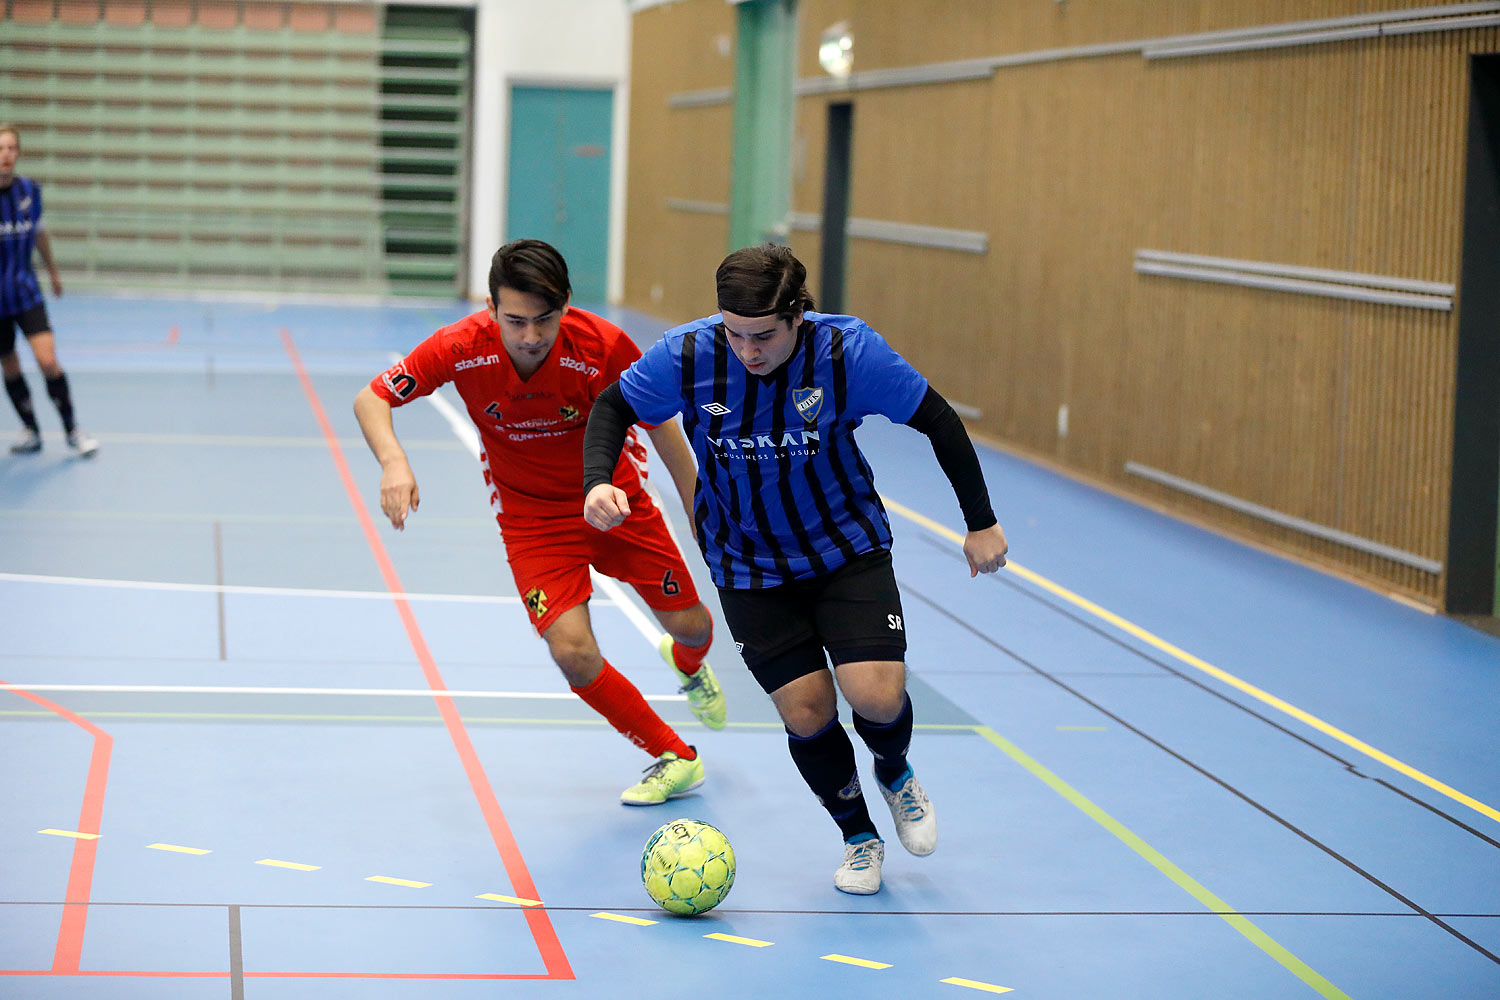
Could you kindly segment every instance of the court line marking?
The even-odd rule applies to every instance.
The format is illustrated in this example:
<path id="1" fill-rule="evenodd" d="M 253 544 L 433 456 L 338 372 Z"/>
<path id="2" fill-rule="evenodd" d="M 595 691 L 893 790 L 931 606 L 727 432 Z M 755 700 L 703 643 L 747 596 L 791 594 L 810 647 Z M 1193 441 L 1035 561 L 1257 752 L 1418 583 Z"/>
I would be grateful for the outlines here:
<path id="1" fill-rule="evenodd" d="M 155 843 L 146 845 L 147 849 L 152 849 L 191 855 L 205 855 L 211 853 L 211 850 L 161 843 Z"/>
<path id="2" fill-rule="evenodd" d="M 97 435 L 100 442 L 114 444 L 269 448 L 276 447 L 319 449 L 326 447 L 322 436 L 243 435 L 172 433 L 102 432 Z M 416 450 L 433 450 L 452 451 L 457 449 L 454 443 L 446 439 L 414 439 L 402 445 Z M 340 444 L 347 447 L 364 446 L 363 439 L 340 439 Z"/>
<path id="3" fill-rule="evenodd" d="M 36 831 L 40 834 L 50 835 L 81 840 L 97 840 L 102 835 L 95 833 L 62 830 L 51 828 Z"/>
<path id="4" fill-rule="evenodd" d="M 386 876 L 375 875 L 364 878 L 368 881 L 399 886 L 414 888 L 424 888 L 431 887 L 433 883 L 395 878 Z"/>
<path id="5" fill-rule="evenodd" d="M 577 696 L 569 692 L 483 691 L 469 691 L 406 689 L 371 689 L 170 685 L 42 684 L 0 683 L 0 690 L 67 692 L 270 695 L 292 695 L 453 698 L 574 701 Z M 687 700 L 684 694 L 668 695 L 643 695 L 648 701 L 683 702 Z"/>
<path id="6" fill-rule="evenodd" d="M 943 983 L 974 989 L 986 992 L 997 993 L 1012 992 L 1012 988 L 1005 987 L 957 977 L 950 977 L 939 981 Z"/>
<path id="7" fill-rule="evenodd" d="M 597 572 L 591 565 L 588 570 L 593 584 L 610 596 L 608 602 L 620 608 L 630 622 L 654 648 L 661 640 L 664 632 L 646 616 L 626 595 L 624 590 L 616 580 Z M 424 397 L 439 413 L 449 425 L 457 438 L 474 459 L 478 462 L 481 452 L 478 433 L 471 421 L 460 413 L 449 401 L 435 391 Z M 402 360 L 401 355 L 391 355 L 393 362 Z"/>
<path id="8" fill-rule="evenodd" d="M 78 829 L 70 864 L 64 904 L 51 970 L 52 974 L 73 974 L 79 971 L 97 850 L 97 842 L 112 753 L 113 739 L 108 733 L 66 708 L 29 691 L 10 688 L 18 695 L 79 727 L 91 736 L 92 744 L 77 825 Z"/>
<path id="9" fill-rule="evenodd" d="M 1256 925 L 1172 862 L 1137 835 L 1049 769 L 988 726 L 977 726 L 974 731 L 995 746 L 1119 840 L 1212 912 L 1218 915 L 1243 936 L 1290 972 L 1328 1000 L 1351 1000 L 1348 996 Z"/>
<path id="10" fill-rule="evenodd" d="M 616 922 L 639 926 L 650 926 L 656 924 L 658 921 L 605 912 L 598 912 L 591 915 L 592 917 Z"/>
<path id="11" fill-rule="evenodd" d="M 278 333 L 314 416 L 328 444 L 330 457 L 387 589 L 394 594 L 393 602 L 425 681 L 434 693 L 447 689 L 445 681 L 428 646 L 410 602 L 403 596 L 404 588 L 367 507 L 332 426 L 289 331 L 283 326 Z M 434 698 L 447 732 L 512 887 L 529 896 L 539 896 L 515 836 L 505 816 L 453 699 Z M 546 975 L 533 978 L 575 980 L 575 975 L 546 909 L 524 909 L 527 926 L 546 968 Z"/>
<path id="12" fill-rule="evenodd" d="M 706 939 L 722 941 L 757 948 L 773 946 L 773 942 L 715 932 L 703 935 Z"/>
<path id="13" fill-rule="evenodd" d="M 447 603 L 520 604 L 519 596 L 497 595 L 425 594 L 414 593 L 398 595 L 390 592 L 294 588 L 145 581 L 105 578 L 85 578 L 0 572 L 0 582 L 12 582 L 108 588 L 197 593 L 377 600 L 391 600 L 397 597 L 408 600 Z"/>
<path id="14" fill-rule="evenodd" d="M 255 864 L 285 869 L 308 872 L 320 870 L 322 866 L 309 865 L 272 859 L 262 859 L 255 862 Z"/>
<path id="15" fill-rule="evenodd" d="M 825 960 L 877 970 L 891 968 L 893 965 L 837 954 L 829 954 L 820 957 Z"/>
<path id="16" fill-rule="evenodd" d="M 542 901 L 491 893 L 482 893 L 474 898 L 509 903 L 522 906 L 537 906 L 542 905 Z"/>
<path id="17" fill-rule="evenodd" d="M 1042 576 L 1009 560 L 1005 569 L 1158 650 L 1317 730 L 1360 753 L 1499 823 L 1500 810 L 1476 799 L 1413 767 L 1314 715 L 1170 643 L 1147 630 Z M 963 537 L 943 525 L 882 495 L 882 500 L 888 508 L 919 525 L 961 546 Z"/>

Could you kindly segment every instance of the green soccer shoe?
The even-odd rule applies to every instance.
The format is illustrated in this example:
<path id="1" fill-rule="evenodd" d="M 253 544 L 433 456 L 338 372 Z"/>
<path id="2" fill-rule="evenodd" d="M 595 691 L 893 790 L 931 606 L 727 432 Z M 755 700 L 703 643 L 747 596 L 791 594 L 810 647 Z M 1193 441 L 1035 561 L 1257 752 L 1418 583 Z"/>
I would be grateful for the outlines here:
<path id="1" fill-rule="evenodd" d="M 706 778 L 701 756 L 687 761 L 669 750 L 646 769 L 642 779 L 636 784 L 624 790 L 621 795 L 622 804 L 636 806 L 657 805 L 684 795 L 701 785 Z"/>
<path id="2" fill-rule="evenodd" d="M 706 662 L 702 663 L 696 673 L 690 675 L 680 670 L 676 665 L 672 650 L 674 640 L 670 634 L 664 634 L 659 642 L 659 652 L 663 659 L 672 669 L 678 678 L 681 691 L 686 694 L 691 711 L 699 721 L 710 729 L 721 730 L 726 726 L 727 712 L 725 697 L 712 669 Z"/>

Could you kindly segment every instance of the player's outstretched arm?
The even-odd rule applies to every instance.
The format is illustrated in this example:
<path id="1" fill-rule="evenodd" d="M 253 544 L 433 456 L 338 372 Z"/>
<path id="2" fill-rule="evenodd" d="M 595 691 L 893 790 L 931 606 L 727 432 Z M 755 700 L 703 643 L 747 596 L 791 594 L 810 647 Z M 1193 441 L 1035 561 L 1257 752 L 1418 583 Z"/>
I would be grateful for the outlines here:
<path id="1" fill-rule="evenodd" d="M 53 256 L 50 243 L 50 237 L 45 229 L 39 229 L 36 234 L 35 246 L 48 272 L 53 293 L 55 297 L 60 297 L 63 292 L 63 287 L 58 269 Z"/>
<path id="2" fill-rule="evenodd" d="M 656 451 L 672 478 L 688 518 L 689 525 L 693 525 L 693 502 L 697 481 L 697 466 L 692 453 L 679 427 L 678 421 L 674 418 L 648 431 Z"/>
<path id="3" fill-rule="evenodd" d="M 958 499 L 968 530 L 964 543 L 964 551 L 973 577 L 981 573 L 993 573 L 1005 564 L 1008 544 L 993 512 L 981 468 L 972 443 L 960 419 L 947 402 L 936 390 L 929 387 L 923 400 L 907 424 L 928 436 L 936 456 Z"/>
<path id="4" fill-rule="evenodd" d="M 417 510 L 419 503 L 418 487 L 405 453 L 394 432 L 391 407 L 367 385 L 356 395 L 354 411 L 366 441 L 382 468 L 380 494 L 382 511 L 397 530 L 403 530 L 408 514 Z"/>
<path id="5" fill-rule="evenodd" d="M 617 381 L 608 387 L 595 399 L 586 429 L 582 448 L 584 464 L 584 519 L 597 530 L 606 531 L 623 522 L 630 512 L 627 496 L 612 483 L 614 470 L 618 462 L 628 428 L 639 421 L 639 417 L 624 397 Z"/>

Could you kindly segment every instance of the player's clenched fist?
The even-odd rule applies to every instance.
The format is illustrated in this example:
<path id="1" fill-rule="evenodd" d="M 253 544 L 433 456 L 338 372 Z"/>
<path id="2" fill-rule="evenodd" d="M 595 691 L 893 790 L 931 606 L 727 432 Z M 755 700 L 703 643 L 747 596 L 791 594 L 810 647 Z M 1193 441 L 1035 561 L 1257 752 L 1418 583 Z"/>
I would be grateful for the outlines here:
<path id="1" fill-rule="evenodd" d="M 584 518 L 588 524 L 601 531 L 607 531 L 620 524 L 631 514 L 627 496 L 623 491 L 611 484 L 601 483 L 590 490 L 585 499 Z"/>

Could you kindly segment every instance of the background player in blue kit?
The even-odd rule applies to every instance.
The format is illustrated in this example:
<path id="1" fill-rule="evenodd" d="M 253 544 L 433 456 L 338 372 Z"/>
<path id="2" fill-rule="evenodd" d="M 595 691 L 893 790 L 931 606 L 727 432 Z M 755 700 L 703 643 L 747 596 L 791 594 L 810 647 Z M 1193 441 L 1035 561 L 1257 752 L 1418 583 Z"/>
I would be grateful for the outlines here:
<path id="1" fill-rule="evenodd" d="M 730 253 L 717 270 L 718 314 L 672 329 L 598 397 L 585 435 L 585 519 L 601 531 L 620 525 L 629 512 L 627 497 L 609 481 L 628 427 L 639 420 L 661 423 L 680 412 L 699 467 L 694 509 L 697 540 L 719 591 L 725 619 L 753 675 L 771 697 L 788 732 L 790 753 L 800 772 L 845 836 L 844 860 L 833 876 L 837 889 L 865 895 L 879 891 L 884 849 L 862 795 L 851 741 L 837 717 L 835 682 L 853 709 L 853 727 L 875 756 L 875 778 L 891 810 L 901 844 L 914 855 L 930 854 L 938 842 L 935 811 L 907 759 L 913 726 L 912 706 L 905 689 L 905 634 L 899 594 L 891 565 L 889 521 L 853 433 L 866 415 L 879 414 L 928 434 L 942 469 L 954 487 L 969 531 L 963 546 L 973 575 L 998 571 L 1007 552 L 972 444 L 953 408 L 881 336 L 856 317 L 816 314 L 805 286 L 806 270 L 787 247 L 767 244 Z"/>
<path id="2" fill-rule="evenodd" d="M 15 331 L 18 326 L 30 345 L 45 380 L 47 391 L 62 419 L 69 446 L 86 458 L 98 450 L 97 442 L 76 427 L 67 377 L 56 360 L 53 334 L 32 263 L 33 249 L 39 252 L 49 273 L 53 295 L 62 295 L 62 284 L 42 222 L 42 200 L 40 184 L 14 173 L 19 154 L 19 132 L 11 125 L 0 125 L 0 365 L 8 394 L 25 428 L 20 439 L 10 448 L 13 454 L 40 452 L 42 440 L 29 389 L 22 373 L 15 347 Z"/>

